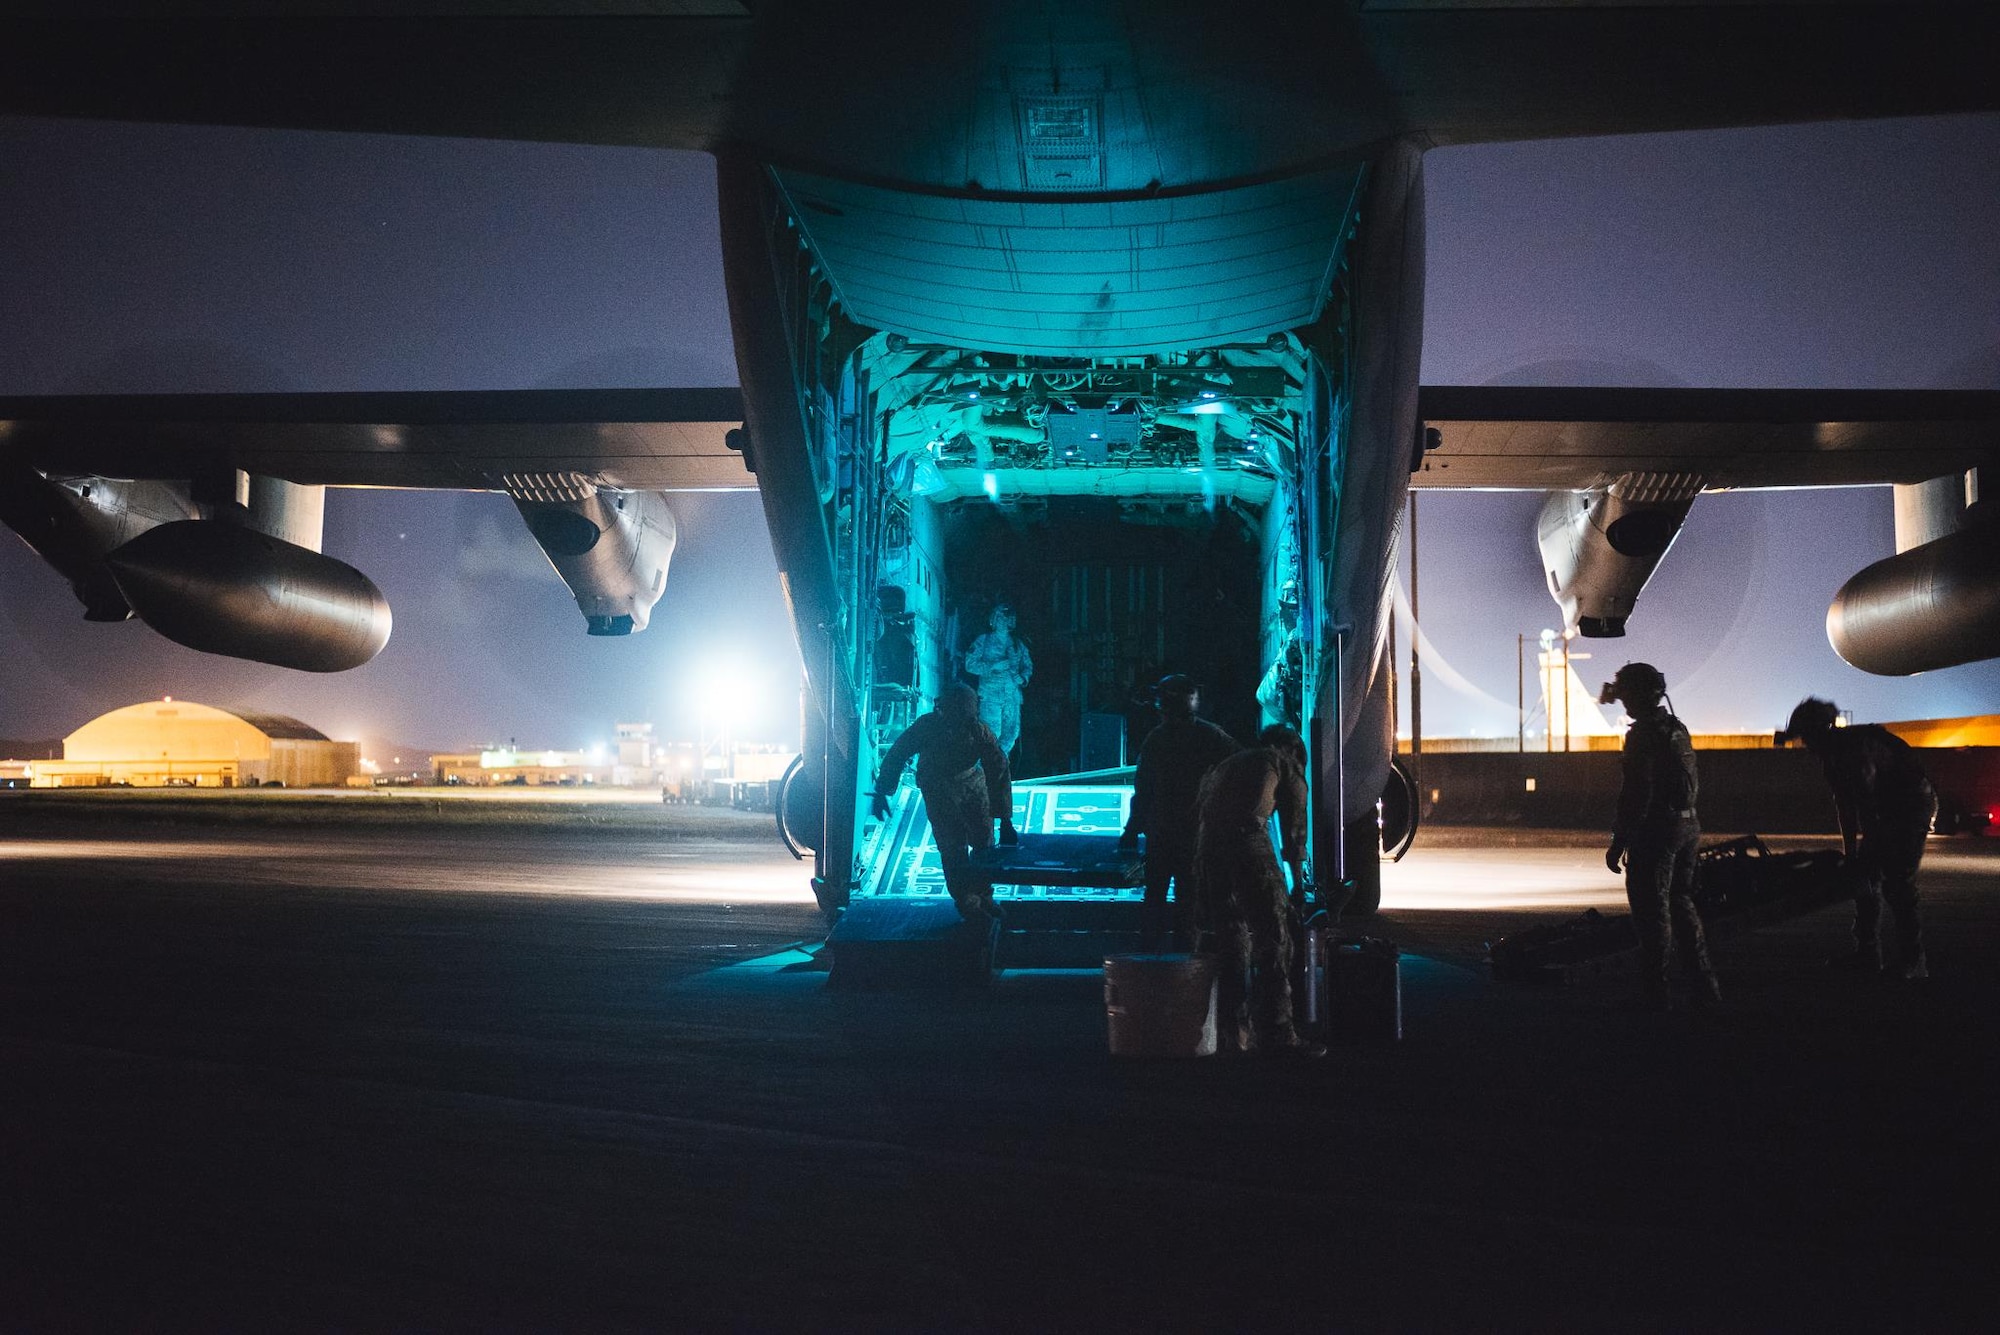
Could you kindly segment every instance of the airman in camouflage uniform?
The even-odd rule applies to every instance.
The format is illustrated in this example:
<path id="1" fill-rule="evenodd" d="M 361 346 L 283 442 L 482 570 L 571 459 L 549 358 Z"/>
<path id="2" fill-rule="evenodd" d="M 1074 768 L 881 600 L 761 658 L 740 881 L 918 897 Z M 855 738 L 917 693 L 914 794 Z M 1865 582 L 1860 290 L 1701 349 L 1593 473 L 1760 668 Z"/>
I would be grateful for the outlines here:
<path id="1" fill-rule="evenodd" d="M 1198 798 L 1202 781 L 1213 766 L 1242 748 L 1227 732 L 1198 716 L 1200 697 L 1195 681 L 1182 674 L 1170 674 L 1155 686 L 1155 700 L 1163 718 L 1143 742 L 1137 764 L 1130 816 L 1120 839 L 1121 847 L 1135 848 L 1139 835 L 1145 834 L 1145 895 L 1141 920 L 1142 950 L 1157 950 L 1170 931 L 1178 950 L 1194 943 L 1193 871 Z M 1170 915 L 1168 898 L 1170 884 L 1174 896 Z"/>
<path id="2" fill-rule="evenodd" d="M 922 793 L 948 892 L 964 918 L 974 922 L 999 916 L 991 904 L 989 883 L 970 867 L 971 852 L 992 847 L 994 817 L 1002 820 L 1002 843 L 1019 842 L 1012 818 L 1011 779 L 1007 760 L 991 730 L 980 721 L 978 696 L 969 686 L 947 687 L 935 710 L 918 717 L 884 755 L 875 789 L 872 810 L 877 819 L 886 819 L 902 775 L 913 755 L 917 760 L 917 786 Z"/>
<path id="3" fill-rule="evenodd" d="M 1885 967 L 1909 980 L 1928 978 L 1915 879 L 1937 810 L 1937 796 L 1912 747 L 1878 725 L 1836 726 L 1839 711 L 1831 701 L 1809 698 L 1797 705 L 1776 743 L 1801 740 L 1818 759 L 1834 797 L 1844 848 L 1854 876 L 1856 952 L 1832 963 L 1871 972 L 1884 967 L 1879 938 L 1880 916 L 1886 898 L 1897 927 L 1898 951 Z"/>
<path id="4" fill-rule="evenodd" d="M 1222 760 L 1207 773 L 1198 796 L 1195 874 L 1198 917 L 1212 939 L 1219 962 L 1225 1040 L 1234 1036 L 1238 1048 L 1319 1055 L 1325 1048 L 1302 1042 L 1293 1024 L 1290 976 L 1293 961 L 1292 902 L 1266 827 L 1273 813 L 1278 814 L 1285 862 L 1302 894 L 1308 791 L 1304 773 L 1306 756 L 1303 740 L 1291 728 L 1275 725 L 1260 732 L 1257 747 Z"/>
<path id="5" fill-rule="evenodd" d="M 1601 694 L 1600 703 L 1622 702 L 1632 719 L 1623 746 L 1623 781 L 1607 865 L 1614 873 L 1622 869 L 1642 957 L 1644 999 L 1650 1006 L 1670 1005 L 1670 963 L 1667 946 L 1670 936 L 1704 1004 L 1720 1001 L 1721 989 L 1708 955 L 1702 922 L 1693 897 L 1700 829 L 1695 809 L 1699 789 L 1696 762 L 1687 727 L 1664 707 L 1665 677 L 1651 664 L 1630 663 L 1621 668 Z"/>
<path id="6" fill-rule="evenodd" d="M 1003 752 L 1011 754 L 1020 736 L 1023 687 L 1032 678 L 1033 664 L 1028 649 L 1014 634 L 1016 620 L 1012 609 L 1002 603 L 990 612 L 989 631 L 975 638 L 965 659 L 965 671 L 978 679 L 978 707 L 980 720 L 994 733 Z"/>

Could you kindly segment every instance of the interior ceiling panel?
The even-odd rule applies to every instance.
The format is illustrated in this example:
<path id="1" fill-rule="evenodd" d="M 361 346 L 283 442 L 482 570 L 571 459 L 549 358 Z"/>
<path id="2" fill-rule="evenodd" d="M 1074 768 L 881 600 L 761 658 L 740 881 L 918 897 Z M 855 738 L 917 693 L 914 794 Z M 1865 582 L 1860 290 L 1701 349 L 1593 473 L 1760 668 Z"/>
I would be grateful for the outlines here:
<path id="1" fill-rule="evenodd" d="M 992 198 L 912 193 L 791 171 L 774 173 L 797 221 L 852 319 L 922 341 L 984 350 L 1075 356 L 1154 352 L 1252 341 L 1317 318 L 1353 211 L 1360 169 L 1345 167 L 1206 194 L 1104 201 Z"/>

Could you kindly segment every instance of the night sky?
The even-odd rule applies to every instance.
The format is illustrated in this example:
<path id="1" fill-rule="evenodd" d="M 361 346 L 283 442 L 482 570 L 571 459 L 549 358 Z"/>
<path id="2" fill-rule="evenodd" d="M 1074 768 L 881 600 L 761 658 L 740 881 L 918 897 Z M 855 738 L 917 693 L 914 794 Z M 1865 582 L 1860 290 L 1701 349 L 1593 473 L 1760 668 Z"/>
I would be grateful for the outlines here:
<path id="1" fill-rule="evenodd" d="M 0 119 L 0 394 L 733 385 L 709 160 L 661 151 Z M 1426 382 L 2000 389 L 2000 116 L 1442 150 L 1428 157 L 1429 257 Z M 669 735 L 693 733 L 708 678 L 751 677 L 762 689 L 752 734 L 795 734 L 798 665 L 754 494 L 678 497 L 682 542 L 651 630 L 625 640 L 594 639 L 504 496 L 340 491 L 328 503 L 327 550 L 374 577 L 395 607 L 396 632 L 378 660 L 346 675 L 316 676 L 194 654 L 138 624 L 86 625 L 65 584 L 10 535 L 0 538 L 0 738 L 58 737 L 107 709 L 163 694 L 295 714 L 331 733 L 450 748 L 492 740 L 561 748 L 607 739 L 613 722 L 652 719 Z M 1592 684 L 1629 657 L 1662 666 L 1682 715 L 1698 730 L 1771 728 L 1805 691 L 1829 694 L 1864 717 L 1899 718 L 2000 710 L 2000 663 L 1902 679 L 1873 678 L 1840 664 L 1823 635 L 1826 604 L 1848 574 L 1893 550 L 1887 490 L 1704 496 L 1621 642 L 1599 642 L 1580 672 Z M 1513 732 L 1515 634 L 1553 624 L 1531 536 L 1539 496 L 1426 494 L 1422 505 L 1422 603 L 1426 633 L 1474 692 L 1454 690 L 1443 667 L 1426 675 L 1425 733 Z"/>

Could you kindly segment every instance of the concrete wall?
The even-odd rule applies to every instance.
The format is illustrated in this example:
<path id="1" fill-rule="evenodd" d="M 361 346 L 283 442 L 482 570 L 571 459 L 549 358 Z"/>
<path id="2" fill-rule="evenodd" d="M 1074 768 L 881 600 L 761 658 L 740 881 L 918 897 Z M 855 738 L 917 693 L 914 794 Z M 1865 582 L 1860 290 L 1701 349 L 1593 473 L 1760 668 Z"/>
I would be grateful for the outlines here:
<path id="1" fill-rule="evenodd" d="M 243 766 L 245 778 L 267 783 L 280 782 L 289 787 L 328 786 L 344 785 L 348 778 L 359 772 L 358 743 L 293 739 L 273 739 L 269 760 Z"/>
<path id="2" fill-rule="evenodd" d="M 1620 755 L 1611 752 L 1529 753 L 1426 754 L 1420 760 L 1419 781 L 1425 820 L 1439 823 L 1609 830 L 1620 783 Z M 1837 829 L 1833 805 L 1816 760 L 1801 748 L 1778 750 L 1724 750 L 1699 753 L 1701 788 L 1698 810 L 1704 828 L 1718 833 L 1805 834 L 1830 833 Z M 2000 808 L 2000 747 L 1926 751 L 1922 759 L 1940 793 L 1945 825 L 1955 813 L 1982 820 Z"/>

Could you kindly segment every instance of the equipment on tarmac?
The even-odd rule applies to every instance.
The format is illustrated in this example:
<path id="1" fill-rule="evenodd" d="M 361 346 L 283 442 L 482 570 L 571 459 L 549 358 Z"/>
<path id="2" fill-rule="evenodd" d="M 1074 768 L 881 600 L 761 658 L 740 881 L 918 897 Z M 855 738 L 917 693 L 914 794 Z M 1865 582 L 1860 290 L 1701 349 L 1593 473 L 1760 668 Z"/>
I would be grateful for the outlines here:
<path id="1" fill-rule="evenodd" d="M 1209 955 L 1149 954 L 1109 956 L 1104 959 L 1104 983 L 1109 1048 L 1112 1055 L 1152 1057 L 1206 1057 L 1217 1051 L 1217 960 Z"/>
<path id="2" fill-rule="evenodd" d="M 1852 897 L 1852 888 L 1839 851 L 1821 850 L 1774 854 L 1757 835 L 1748 835 L 1708 847 L 1699 853 L 1694 897 L 1710 939 L 1742 933 L 1763 925 L 1807 914 Z M 1568 921 L 1535 926 L 1489 944 L 1489 962 L 1496 980 L 1562 982 L 1622 964 L 1639 949 L 1628 915 L 1607 916 L 1592 908 Z"/>
<path id="3" fill-rule="evenodd" d="M 1392 941 L 1374 937 L 1339 936 L 1329 914 L 1320 911 L 1307 920 L 1299 933 L 1301 973 L 1297 991 L 1304 1028 L 1331 1038 L 1396 1041 L 1402 1038 L 1400 969 L 1401 949 Z"/>
<path id="4" fill-rule="evenodd" d="M 1308 1014 L 1323 1014 L 1328 1038 L 1383 1042 L 1402 1040 L 1401 950 L 1394 942 L 1378 937 L 1340 937 L 1328 935 L 1321 940 L 1320 966 L 1311 981 L 1321 990 L 1308 1007 Z"/>

